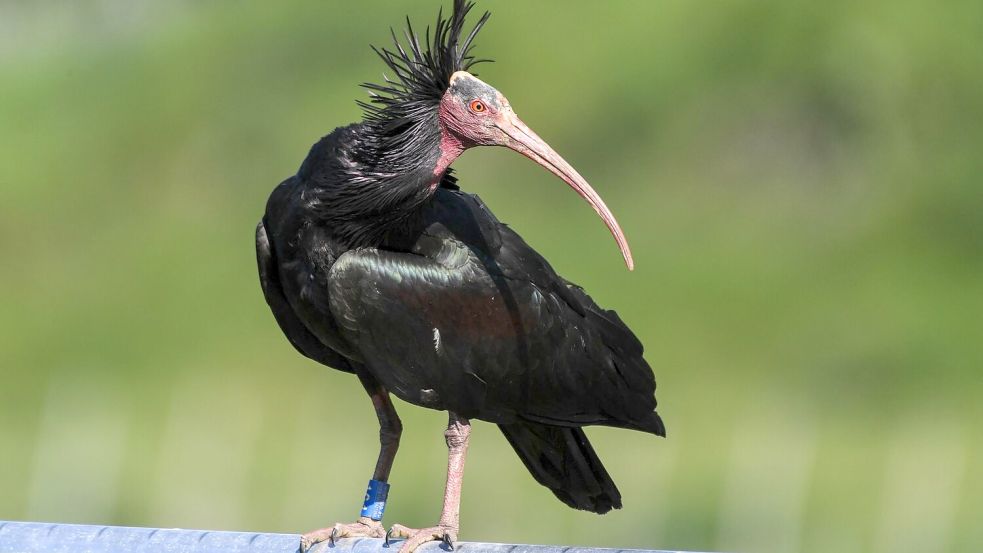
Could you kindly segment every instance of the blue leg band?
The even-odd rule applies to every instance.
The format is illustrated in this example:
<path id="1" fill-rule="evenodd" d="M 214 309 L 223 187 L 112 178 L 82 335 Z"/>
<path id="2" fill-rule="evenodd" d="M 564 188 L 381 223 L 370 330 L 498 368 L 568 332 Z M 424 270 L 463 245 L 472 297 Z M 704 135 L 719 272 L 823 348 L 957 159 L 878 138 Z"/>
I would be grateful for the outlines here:
<path id="1" fill-rule="evenodd" d="M 382 520 L 390 485 L 386 482 L 373 479 L 369 481 L 362 510 L 361 511 L 361 516 L 370 518 L 376 521 Z"/>

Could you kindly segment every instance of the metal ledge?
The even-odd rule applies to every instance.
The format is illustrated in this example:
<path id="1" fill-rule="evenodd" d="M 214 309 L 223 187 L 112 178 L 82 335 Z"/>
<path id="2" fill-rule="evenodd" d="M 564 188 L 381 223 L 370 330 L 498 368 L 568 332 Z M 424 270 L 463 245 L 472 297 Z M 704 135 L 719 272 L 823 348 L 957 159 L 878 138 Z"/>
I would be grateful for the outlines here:
<path id="1" fill-rule="evenodd" d="M 300 535 L 285 534 L 145 528 L 0 521 L 0 553 L 265 553 L 298 553 Z M 567 547 L 547 545 L 516 545 L 492 543 L 460 542 L 454 550 L 458 553 L 616 553 L 624 551 L 655 553 L 670 553 L 657 551 Z M 397 547 L 386 548 L 382 539 L 357 538 L 339 540 L 333 547 L 326 543 L 319 544 L 311 550 L 315 553 L 397 553 Z M 419 553 L 438 553 L 444 551 L 442 544 L 431 542 L 418 549 Z"/>

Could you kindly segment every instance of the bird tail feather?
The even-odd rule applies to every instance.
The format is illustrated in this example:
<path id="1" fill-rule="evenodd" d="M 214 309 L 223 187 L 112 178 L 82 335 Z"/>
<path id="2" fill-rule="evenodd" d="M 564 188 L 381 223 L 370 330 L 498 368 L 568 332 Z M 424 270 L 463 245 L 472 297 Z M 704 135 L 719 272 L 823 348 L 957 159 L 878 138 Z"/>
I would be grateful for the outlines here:
<path id="1" fill-rule="evenodd" d="M 523 421 L 509 424 L 498 424 L 501 430 L 533 477 L 540 483 L 552 491 L 557 498 L 572 508 L 603 514 L 613 509 L 620 509 L 622 505 L 620 492 L 602 464 L 581 428 L 554 426 Z"/>

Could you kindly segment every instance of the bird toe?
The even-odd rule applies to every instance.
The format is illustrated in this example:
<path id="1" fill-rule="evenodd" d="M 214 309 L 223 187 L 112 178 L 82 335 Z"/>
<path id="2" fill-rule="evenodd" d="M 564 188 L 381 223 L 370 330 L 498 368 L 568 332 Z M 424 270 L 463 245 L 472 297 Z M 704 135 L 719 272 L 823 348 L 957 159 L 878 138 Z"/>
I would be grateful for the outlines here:
<path id="1" fill-rule="evenodd" d="M 388 533 L 387 538 L 407 538 L 400 546 L 399 553 L 412 553 L 420 546 L 425 543 L 432 541 L 441 541 L 447 550 L 454 551 L 457 538 L 457 529 L 446 526 L 438 526 L 420 529 L 413 529 L 398 524 L 394 524 Z"/>
<path id="2" fill-rule="evenodd" d="M 305 533 L 301 538 L 300 553 L 308 553 L 316 544 L 326 541 L 332 544 L 338 539 L 353 537 L 365 537 L 382 538 L 386 536 L 386 531 L 381 522 L 373 520 L 367 517 L 360 517 L 357 522 L 346 524 L 338 523 L 331 526 Z"/>

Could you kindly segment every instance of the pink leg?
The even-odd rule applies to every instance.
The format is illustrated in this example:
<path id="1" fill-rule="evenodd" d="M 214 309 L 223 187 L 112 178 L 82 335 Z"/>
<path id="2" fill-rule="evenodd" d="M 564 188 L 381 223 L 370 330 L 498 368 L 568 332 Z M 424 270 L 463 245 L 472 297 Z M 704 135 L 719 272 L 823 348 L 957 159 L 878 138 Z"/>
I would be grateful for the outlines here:
<path id="1" fill-rule="evenodd" d="M 359 377 L 370 396 L 380 424 L 380 452 L 373 475 L 374 479 L 387 483 L 399 444 L 402 428 L 401 422 L 390 399 L 388 391 L 369 377 Z M 314 545 L 323 541 L 333 541 L 338 538 L 351 537 L 373 537 L 380 538 L 386 536 L 386 532 L 380 521 L 362 516 L 355 523 L 345 524 L 340 523 L 304 534 L 301 539 L 301 552 L 305 553 Z"/>
<path id="2" fill-rule="evenodd" d="M 448 470 L 442 512 L 437 526 L 418 530 L 395 524 L 390 531 L 389 536 L 408 538 L 401 547 L 399 553 L 411 553 L 422 544 L 429 541 L 442 540 L 452 548 L 457 539 L 459 528 L 459 513 L 464 467 L 471 427 L 468 420 L 450 412 L 448 427 L 444 434 L 448 448 Z"/>

